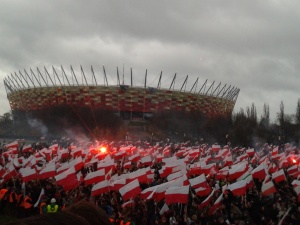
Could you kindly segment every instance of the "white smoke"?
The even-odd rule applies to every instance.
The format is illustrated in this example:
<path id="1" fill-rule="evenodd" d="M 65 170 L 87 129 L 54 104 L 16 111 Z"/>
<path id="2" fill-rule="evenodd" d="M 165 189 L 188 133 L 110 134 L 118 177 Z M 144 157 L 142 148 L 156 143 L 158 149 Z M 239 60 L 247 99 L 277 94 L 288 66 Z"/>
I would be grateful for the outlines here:
<path id="1" fill-rule="evenodd" d="M 43 122 L 37 119 L 28 119 L 27 121 L 29 125 L 33 128 L 38 129 L 36 130 L 40 131 L 43 136 L 47 136 L 48 132 L 48 128 L 42 123 Z"/>

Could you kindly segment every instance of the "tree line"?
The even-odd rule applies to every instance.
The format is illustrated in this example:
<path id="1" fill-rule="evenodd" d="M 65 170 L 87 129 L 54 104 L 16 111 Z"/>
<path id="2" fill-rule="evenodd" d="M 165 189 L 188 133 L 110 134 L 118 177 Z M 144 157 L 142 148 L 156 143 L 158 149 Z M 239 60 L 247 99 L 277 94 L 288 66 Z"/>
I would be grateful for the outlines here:
<path id="1" fill-rule="evenodd" d="M 228 142 L 236 146 L 253 147 L 257 143 L 266 143 L 278 145 L 289 142 L 299 147 L 300 133 L 300 98 L 296 107 L 295 114 L 286 114 L 284 108 L 284 103 L 280 102 L 279 111 L 274 121 L 270 121 L 270 109 L 268 104 L 264 104 L 262 116 L 258 117 L 256 107 L 254 103 L 245 109 L 241 108 L 238 112 L 218 117 L 208 117 L 200 112 L 174 111 L 168 111 L 156 113 L 143 124 L 145 131 L 149 133 L 149 138 L 160 140 L 167 138 L 173 141 L 180 141 L 191 140 L 210 143 L 227 144 Z M 110 140 L 119 139 L 124 139 L 128 131 L 128 127 L 120 117 L 120 116 L 110 111 L 104 111 L 99 109 L 79 108 L 74 109 L 67 106 L 62 106 L 57 108 L 51 108 L 34 112 L 8 112 L 0 116 L 0 137 L 18 137 L 29 138 L 33 137 L 50 136 L 57 137 L 70 134 L 70 130 L 74 133 L 83 133 L 89 137 L 97 139 L 101 138 Z"/>

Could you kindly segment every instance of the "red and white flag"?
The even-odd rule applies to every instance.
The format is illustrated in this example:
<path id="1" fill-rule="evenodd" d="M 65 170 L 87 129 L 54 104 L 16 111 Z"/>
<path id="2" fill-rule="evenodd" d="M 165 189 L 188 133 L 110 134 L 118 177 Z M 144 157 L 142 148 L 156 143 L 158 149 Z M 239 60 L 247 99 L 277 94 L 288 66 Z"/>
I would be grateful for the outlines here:
<path id="1" fill-rule="evenodd" d="M 297 165 L 293 165 L 293 166 L 287 169 L 287 173 L 290 175 L 291 175 L 299 171 L 298 168 L 298 166 Z"/>
<path id="2" fill-rule="evenodd" d="M 253 178 L 255 178 L 259 179 L 264 180 L 266 176 L 266 165 L 263 163 L 262 163 L 251 172 Z"/>
<path id="3" fill-rule="evenodd" d="M 73 166 L 77 172 L 79 170 L 84 166 L 84 163 L 82 159 L 82 157 L 76 157 L 75 159 L 70 162 L 69 161 L 70 166 Z"/>
<path id="4" fill-rule="evenodd" d="M 213 205 L 214 206 L 210 207 L 208 214 L 209 215 L 213 215 L 214 213 L 217 209 L 217 208 L 221 206 L 222 201 L 223 197 L 223 192 L 217 199 Z"/>
<path id="5" fill-rule="evenodd" d="M 134 163 L 137 163 L 141 158 L 140 153 L 137 153 L 133 155 L 128 157 L 128 160 Z"/>
<path id="6" fill-rule="evenodd" d="M 210 202 L 215 191 L 214 187 L 213 190 L 209 196 L 199 205 L 199 209 L 200 209 L 208 205 Z"/>
<path id="7" fill-rule="evenodd" d="M 294 186 L 292 187 L 300 186 L 300 180 L 293 180 L 293 182 L 291 184 Z"/>
<path id="8" fill-rule="evenodd" d="M 203 196 L 207 196 L 211 193 L 212 189 L 208 184 L 207 187 L 200 187 L 196 189 L 195 188 L 196 195 L 203 197 Z"/>
<path id="9" fill-rule="evenodd" d="M 141 183 L 146 182 L 147 182 L 147 173 L 145 169 L 146 168 L 141 168 L 143 169 L 140 169 L 128 174 L 128 182 L 130 182 L 136 179 Z"/>
<path id="10" fill-rule="evenodd" d="M 169 208 L 167 204 L 165 203 L 161 209 L 159 213 L 161 215 L 165 214 L 164 213 L 169 211 Z"/>
<path id="11" fill-rule="evenodd" d="M 38 175 L 35 169 L 31 169 L 30 167 L 28 167 L 20 169 L 20 173 L 22 177 L 23 181 L 23 182 L 27 182 L 38 178 Z"/>
<path id="12" fill-rule="evenodd" d="M 46 164 L 45 168 L 42 169 L 39 173 L 39 179 L 46 179 L 52 177 L 54 177 L 56 174 L 56 167 L 54 162 L 49 162 L 51 163 Z"/>
<path id="13" fill-rule="evenodd" d="M 248 149 L 246 150 L 246 154 L 250 157 L 252 157 L 255 153 L 254 149 L 252 148 L 253 149 Z"/>
<path id="14" fill-rule="evenodd" d="M 192 188 L 196 189 L 200 187 L 206 187 L 208 186 L 206 178 L 204 174 L 201 174 L 201 175 L 191 179 L 189 179 L 189 183 L 190 183 Z"/>
<path id="15" fill-rule="evenodd" d="M 5 145 L 6 148 L 9 149 L 13 149 L 18 148 L 18 141 L 16 141 L 18 140 L 14 141 Z"/>
<path id="16" fill-rule="evenodd" d="M 229 173 L 228 178 L 230 180 L 234 180 L 238 178 L 248 171 L 248 164 L 244 162 L 239 163 L 234 165 L 232 165 L 231 169 L 229 169 Z"/>
<path id="17" fill-rule="evenodd" d="M 232 191 L 233 195 L 238 196 L 244 195 L 246 194 L 247 186 L 247 182 L 244 180 L 240 180 L 242 181 L 239 181 L 229 185 L 227 189 L 230 189 Z"/>
<path id="18" fill-rule="evenodd" d="M 270 182 L 263 183 L 262 186 L 261 190 L 262 194 L 262 195 L 267 196 L 277 192 L 277 191 L 273 183 L 273 181 L 268 181 Z"/>
<path id="19" fill-rule="evenodd" d="M 125 178 L 121 178 L 123 179 L 119 179 L 112 182 L 111 187 L 112 185 L 112 190 L 116 190 L 117 191 L 121 188 L 127 184 L 127 179 Z"/>
<path id="20" fill-rule="evenodd" d="M 125 201 L 131 198 L 136 196 L 141 193 L 141 190 L 140 185 L 138 181 L 138 179 L 136 179 L 122 187 L 119 191 L 122 196 L 123 200 Z"/>
<path id="21" fill-rule="evenodd" d="M 62 186 L 68 183 L 69 183 L 74 180 L 77 180 L 77 177 L 75 172 L 76 172 L 74 167 L 70 167 L 69 169 L 54 177 L 58 185 L 62 185 Z"/>
<path id="22" fill-rule="evenodd" d="M 189 186 L 184 186 L 182 187 L 170 187 L 166 190 L 165 195 L 165 200 L 167 204 L 177 203 L 181 203 L 185 204 L 188 202 Z"/>
<path id="23" fill-rule="evenodd" d="M 297 196 L 297 201 L 300 202 L 300 186 L 294 186 L 294 191 L 296 192 Z"/>
<path id="24" fill-rule="evenodd" d="M 88 173 L 84 179 L 85 186 L 87 186 L 91 184 L 98 183 L 105 180 L 105 170 L 103 169 L 95 171 L 94 172 Z"/>
<path id="25" fill-rule="evenodd" d="M 32 150 L 32 146 L 29 144 L 24 146 L 23 145 L 22 151 L 23 153 L 27 153 L 31 151 Z"/>
<path id="26" fill-rule="evenodd" d="M 211 150 L 213 152 L 217 152 L 221 149 L 220 145 L 212 145 Z"/>
<path id="27" fill-rule="evenodd" d="M 147 200 L 152 199 L 154 195 L 156 192 L 157 186 L 154 186 L 147 188 L 143 190 L 140 194 L 141 199 Z"/>
<path id="28" fill-rule="evenodd" d="M 103 193 L 108 193 L 110 190 L 110 186 L 108 181 L 106 180 L 104 180 L 100 182 L 93 186 L 92 190 L 91 191 L 91 196 L 97 196 L 102 194 Z"/>
<path id="29" fill-rule="evenodd" d="M 216 163 L 213 163 L 208 165 L 202 166 L 201 167 L 201 172 L 205 174 L 206 175 L 212 174 L 212 175 L 217 173 L 218 171 L 217 166 L 216 168 Z"/>
<path id="30" fill-rule="evenodd" d="M 286 179 L 284 172 L 284 170 L 282 169 L 272 174 L 272 179 L 277 183 L 279 183 L 281 181 L 285 181 Z"/>

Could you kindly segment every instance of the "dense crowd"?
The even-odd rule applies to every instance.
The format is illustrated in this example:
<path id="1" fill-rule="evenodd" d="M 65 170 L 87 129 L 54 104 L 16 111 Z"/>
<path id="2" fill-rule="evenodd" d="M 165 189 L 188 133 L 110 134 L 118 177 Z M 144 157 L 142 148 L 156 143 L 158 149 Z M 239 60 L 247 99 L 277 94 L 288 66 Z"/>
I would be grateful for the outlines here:
<path id="1" fill-rule="evenodd" d="M 96 196 L 91 195 L 94 184 L 86 185 L 83 180 L 75 189 L 65 190 L 63 186 L 58 184 L 54 178 L 36 179 L 24 182 L 16 169 L 16 175 L 7 180 L 1 180 L 0 191 L 0 215 L 6 215 L 26 221 L 34 215 L 44 215 L 44 219 L 49 218 L 49 214 L 58 213 L 56 220 L 60 219 L 59 213 L 72 209 L 74 205 L 87 202 L 103 210 L 112 224 L 140 225 L 165 224 L 191 225 L 260 224 L 300 224 L 300 210 L 299 197 L 292 182 L 298 179 L 298 175 L 288 173 L 287 169 L 298 164 L 298 148 L 288 145 L 277 146 L 278 155 L 282 154 L 285 158 L 291 155 L 295 156 L 296 162 L 288 162 L 284 167 L 280 160 L 272 158 L 272 153 L 275 147 L 267 144 L 263 144 L 254 146 L 254 154 L 244 159 L 252 170 L 256 168 L 262 163 L 261 159 L 267 159 L 268 170 L 266 175 L 273 175 L 271 169 L 284 169 L 285 179 L 278 182 L 273 182 L 276 189 L 272 194 L 265 195 L 261 193 L 264 179 L 252 178 L 253 184 L 248 186 L 245 195 L 235 195 L 227 186 L 237 181 L 228 178 L 228 175 L 222 176 L 217 176 L 224 166 L 224 159 L 218 159 L 218 152 L 210 151 L 209 144 L 193 144 L 188 142 L 184 143 L 172 144 L 165 142 L 160 142 L 155 146 L 163 150 L 165 146 L 169 146 L 168 158 L 176 156 L 180 158 L 185 157 L 177 153 L 190 147 L 198 146 L 201 154 L 187 163 L 187 175 L 189 179 L 197 178 L 200 174 L 189 173 L 191 166 L 197 163 L 201 158 L 204 151 L 206 157 L 210 157 L 210 163 L 216 163 L 217 171 L 205 174 L 206 181 L 210 188 L 214 191 L 212 196 L 208 197 L 212 192 L 200 196 L 191 186 L 187 203 L 172 203 L 166 205 L 164 199 L 157 201 L 151 198 L 144 199 L 138 194 L 129 201 L 124 201 L 118 190 L 111 190 Z M 140 183 L 141 190 L 160 185 L 169 181 L 161 173 L 164 163 L 153 160 L 150 166 L 132 162 L 129 167 L 123 167 L 126 160 L 122 159 L 115 160 L 115 167 L 111 172 L 110 176 L 126 174 L 136 171 L 143 167 L 150 167 L 154 174 L 151 182 Z M 127 145 L 134 146 L 137 150 L 152 147 L 148 142 L 128 142 L 105 143 L 108 153 L 115 149 L 117 153 L 121 147 Z M 24 146 L 18 145 L 17 156 L 27 158 L 50 146 L 48 144 L 33 144 L 31 150 L 26 152 L 21 151 Z M 241 156 L 245 155 L 248 149 L 244 148 L 232 148 L 229 143 L 225 148 L 229 150 L 233 160 L 232 164 L 228 164 L 229 170 L 236 160 L 240 160 Z M 88 174 L 97 170 L 97 164 L 87 164 L 80 169 L 83 179 Z M 3 169 L 10 159 L 3 154 L 8 150 L 5 144 L 1 147 L 1 168 Z M 72 159 L 72 146 L 69 142 L 59 143 L 69 150 L 69 156 L 59 160 L 63 163 Z M 207 200 L 210 200 L 204 207 L 200 205 Z M 220 204 L 216 204 L 220 198 Z M 87 224 L 95 224 L 88 221 Z M 296 173 L 300 172 L 297 167 Z M 43 164 L 37 166 L 43 167 Z"/>

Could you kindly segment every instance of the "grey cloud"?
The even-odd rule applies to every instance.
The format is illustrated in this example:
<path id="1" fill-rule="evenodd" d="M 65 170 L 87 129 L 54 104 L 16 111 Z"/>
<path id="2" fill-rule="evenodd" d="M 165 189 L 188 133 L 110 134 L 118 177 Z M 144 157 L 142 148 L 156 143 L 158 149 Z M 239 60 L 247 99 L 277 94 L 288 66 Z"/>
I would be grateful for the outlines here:
<path id="1" fill-rule="evenodd" d="M 121 1 L 34 1 L 5 1 L 0 4 L 0 77 L 4 77 L 14 71 L 45 66 L 49 68 L 62 65 L 69 71 L 69 66 L 73 65 L 76 72 L 80 74 L 79 68 L 81 64 L 88 73 L 92 64 L 101 83 L 103 74 L 102 65 L 106 67 L 110 82 L 116 82 L 116 67 L 122 70 L 123 65 L 128 76 L 130 68 L 133 67 L 135 84 L 143 83 L 144 75 L 147 68 L 149 85 L 155 85 L 162 69 L 164 85 L 168 87 L 175 73 L 177 73 L 176 87 L 180 88 L 185 76 L 189 74 L 189 89 L 198 76 L 201 84 L 206 80 L 231 84 L 241 89 L 235 110 L 248 106 L 253 102 L 257 104 L 259 114 L 262 110 L 264 102 L 268 102 L 271 110 L 277 111 L 281 100 L 285 103 L 287 112 L 294 113 L 298 97 L 299 51 L 298 42 L 300 34 L 298 27 L 300 16 L 298 12 L 300 2 L 296 1 L 202 1 L 141 1 L 137 0 Z M 4 107 L 0 109 L 0 114 L 9 110 L 2 82 L 0 97 Z"/>

